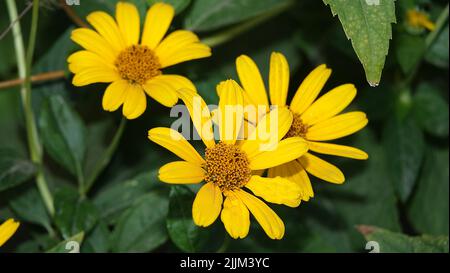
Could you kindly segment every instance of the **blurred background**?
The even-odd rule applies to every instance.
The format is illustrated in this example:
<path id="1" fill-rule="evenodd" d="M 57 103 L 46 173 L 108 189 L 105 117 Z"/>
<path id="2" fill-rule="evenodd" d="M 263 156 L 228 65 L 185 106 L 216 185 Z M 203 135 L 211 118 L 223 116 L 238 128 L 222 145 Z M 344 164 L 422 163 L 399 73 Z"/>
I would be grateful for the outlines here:
<path id="1" fill-rule="evenodd" d="M 26 252 L 65 251 L 62 242 L 73 240 L 81 242 L 81 252 L 326 252 L 368 252 L 366 241 L 379 242 L 382 251 L 407 252 L 448 252 L 449 215 L 448 88 L 448 2 L 443 0 L 395 0 L 395 22 L 392 26 L 392 39 L 381 37 L 390 43 L 384 66 L 374 68 L 383 72 L 378 87 L 370 87 L 362 64 L 343 28 L 351 34 L 352 26 L 340 21 L 323 1 L 257 0 L 166 0 L 176 7 L 177 15 L 171 29 L 187 28 L 194 31 L 213 46 L 213 57 L 204 60 L 189 62 L 172 69 L 192 79 L 207 103 L 216 104 L 218 100 L 215 89 L 216 83 L 228 78 L 237 79 L 234 60 L 243 53 L 252 57 L 260 68 L 263 76 L 267 81 L 271 51 L 277 51 L 286 55 L 291 69 L 290 98 L 307 74 L 316 66 L 324 63 L 334 71 L 323 92 L 343 83 L 354 83 L 358 89 L 358 95 L 350 108 L 366 111 L 370 124 L 357 134 L 338 142 L 361 148 L 369 154 L 369 161 L 324 157 L 344 172 L 347 181 L 342 185 L 334 185 L 311 177 L 316 197 L 294 209 L 271 204 L 286 224 L 286 235 L 282 241 L 271 241 L 253 219 L 249 236 L 242 240 L 230 240 L 219 220 L 210 228 L 198 228 L 192 223 L 191 209 L 196 187 L 170 186 L 157 181 L 157 171 L 160 166 L 176 158 L 147 139 L 147 129 L 159 126 L 168 126 L 176 119 L 169 116 L 170 110 L 150 99 L 144 115 L 127 123 L 123 136 L 116 151 L 88 194 L 80 197 L 77 188 L 77 176 L 63 160 L 65 156 L 76 153 L 87 177 L 104 153 L 120 123 L 121 112 L 107 113 L 101 109 L 101 99 L 106 85 L 98 84 L 78 89 L 71 85 L 71 75 L 67 70 L 66 57 L 79 48 L 70 40 L 70 32 L 84 22 L 90 12 L 101 9 L 113 15 L 116 1 L 91 0 L 68 6 L 64 1 L 41 1 L 32 75 L 55 72 L 55 78 L 34 83 L 32 87 L 32 102 L 44 150 L 44 172 L 54 198 L 55 216 L 50 216 L 37 190 L 34 177 L 36 168 L 29 160 L 19 85 L 9 82 L 18 78 L 13 36 L 7 28 L 11 25 L 5 1 L 0 2 L 0 222 L 9 218 L 18 219 L 22 223 L 16 235 L 2 248 L 0 252 Z M 31 23 L 31 12 L 26 1 L 17 0 L 19 14 L 25 10 L 20 22 L 26 45 Z M 419 11 L 436 26 L 433 31 L 422 25 L 417 25 L 407 16 L 410 10 Z M 143 16 L 154 0 L 133 0 Z M 346 1 L 328 0 L 339 11 L 345 10 Z M 389 7 L 393 0 L 380 0 L 383 7 Z M 202 143 L 193 143 L 202 154 Z"/>

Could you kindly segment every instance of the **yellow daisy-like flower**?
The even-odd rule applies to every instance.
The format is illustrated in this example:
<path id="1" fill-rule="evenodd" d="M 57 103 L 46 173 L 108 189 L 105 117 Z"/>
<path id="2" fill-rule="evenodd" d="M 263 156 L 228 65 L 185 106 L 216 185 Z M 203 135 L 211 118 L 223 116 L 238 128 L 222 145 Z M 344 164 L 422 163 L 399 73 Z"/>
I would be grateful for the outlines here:
<path id="1" fill-rule="evenodd" d="M 213 131 L 211 114 L 202 98 L 193 91 L 185 90 L 179 91 L 179 95 L 189 110 L 193 123 L 206 147 L 204 158 L 197 152 L 180 133 L 172 129 L 166 128 L 155 128 L 150 130 L 148 134 L 150 140 L 168 149 L 183 160 L 169 163 L 159 169 L 159 179 L 164 182 L 174 184 L 188 184 L 205 182 L 196 195 L 192 209 L 193 219 L 196 225 L 206 227 L 212 224 L 220 214 L 222 222 L 230 236 L 236 239 L 246 237 L 249 231 L 251 213 L 271 239 L 282 239 L 285 229 L 284 224 L 277 214 L 255 195 L 260 197 L 268 202 L 295 207 L 299 205 L 301 200 L 301 189 L 296 183 L 280 177 L 266 178 L 253 174 L 253 171 L 264 170 L 293 160 L 303 155 L 307 150 L 307 143 L 301 137 L 294 137 L 281 140 L 288 131 L 293 118 L 290 112 L 286 109 L 275 109 L 260 122 L 261 126 L 256 128 L 254 135 L 247 140 L 236 141 L 243 121 L 243 90 L 236 82 L 230 80 L 220 83 L 217 88 L 221 95 L 218 107 L 220 111 L 218 124 L 220 141 L 216 144 Z M 271 136 L 276 142 L 272 149 L 261 149 L 267 140 L 257 133 L 259 129 L 267 131 L 262 125 L 274 118 L 278 119 L 276 130 L 270 130 Z"/>
<path id="2" fill-rule="evenodd" d="M 183 88 L 196 89 L 191 81 L 184 77 L 177 75 L 163 75 L 161 69 L 186 61 L 207 57 L 211 55 L 211 48 L 199 42 L 199 38 L 194 33 L 184 30 L 176 30 L 163 39 L 169 27 L 174 16 L 174 8 L 170 5 L 162 3 L 157 3 L 151 6 L 147 13 L 141 38 L 140 34 L 140 16 L 135 5 L 124 2 L 117 2 L 115 19 L 106 13 L 101 11 L 94 12 L 87 16 L 87 20 L 95 30 L 87 28 L 78 28 L 72 32 L 71 39 L 85 49 L 72 54 L 68 59 L 70 71 L 74 73 L 73 84 L 77 86 L 83 86 L 95 83 L 111 83 L 104 93 L 102 104 L 105 111 L 116 111 L 123 103 L 123 115 L 129 119 L 137 118 L 144 112 L 147 106 L 145 93 L 163 105 L 171 108 L 178 100 L 176 90 Z"/>
<path id="3" fill-rule="evenodd" d="M 9 219 L 0 225 L 0 247 L 8 240 L 12 237 L 18 228 L 20 224 L 19 222 L 15 222 L 13 219 Z"/>
<path id="4" fill-rule="evenodd" d="M 289 65 L 285 57 L 280 53 L 272 53 L 270 62 L 269 91 L 271 105 L 275 105 L 279 108 L 289 109 L 293 116 L 293 121 L 285 137 L 300 137 L 306 140 L 310 151 L 317 153 L 363 160 L 369 158 L 365 152 L 352 147 L 323 142 L 344 137 L 360 130 L 368 123 L 365 113 L 357 111 L 340 114 L 351 102 L 355 98 L 357 90 L 353 84 L 344 84 L 333 89 L 316 100 L 321 90 L 331 74 L 331 70 L 324 65 L 320 65 L 309 74 L 300 85 L 290 104 L 286 104 L 290 77 Z M 283 177 L 295 182 L 302 188 L 302 200 L 308 201 L 314 195 L 312 187 L 307 173 L 329 182 L 339 184 L 343 183 L 345 179 L 343 173 L 335 166 L 308 152 L 292 161 L 269 169 L 267 177 Z M 247 56 L 243 55 L 236 59 L 237 72 L 244 90 L 245 105 L 264 105 L 269 112 L 269 102 L 263 80 L 257 66 L 253 60 Z M 247 118 L 250 123 L 259 124 L 259 117 L 266 115 L 265 111 L 253 119 Z"/>
<path id="5" fill-rule="evenodd" d="M 413 27 L 416 28 L 424 28 L 430 31 L 432 31 L 435 29 L 435 25 L 428 17 L 425 13 L 415 9 L 411 9 L 407 11 L 407 21 L 408 25 Z"/>

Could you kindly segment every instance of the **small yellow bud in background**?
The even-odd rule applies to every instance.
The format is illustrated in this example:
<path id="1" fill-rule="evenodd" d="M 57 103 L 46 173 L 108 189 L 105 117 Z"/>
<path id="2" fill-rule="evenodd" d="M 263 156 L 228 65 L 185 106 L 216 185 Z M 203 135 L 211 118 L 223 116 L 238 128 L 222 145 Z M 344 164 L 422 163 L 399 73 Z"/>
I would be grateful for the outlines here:
<path id="1" fill-rule="evenodd" d="M 407 11 L 407 24 L 412 27 L 417 28 L 424 28 L 432 32 L 435 28 L 435 24 L 428 18 L 428 15 L 421 11 L 413 9 Z"/>

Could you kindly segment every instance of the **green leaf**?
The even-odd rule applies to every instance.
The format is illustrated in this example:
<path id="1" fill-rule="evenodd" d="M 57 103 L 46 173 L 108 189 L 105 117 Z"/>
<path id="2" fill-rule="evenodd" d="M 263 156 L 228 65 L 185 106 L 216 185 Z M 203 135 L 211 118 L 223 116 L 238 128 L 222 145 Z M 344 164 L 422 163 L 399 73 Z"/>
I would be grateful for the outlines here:
<path id="1" fill-rule="evenodd" d="M 425 59 L 430 63 L 436 66 L 443 68 L 448 68 L 449 62 L 449 27 L 447 23 L 445 28 L 441 32 L 436 40 L 430 47 L 425 56 Z"/>
<path id="2" fill-rule="evenodd" d="M 388 166 L 391 164 L 391 160 L 379 142 L 373 130 L 366 128 L 357 134 L 349 145 L 359 148 L 367 152 L 369 156 L 368 160 L 360 161 L 345 159 L 341 159 L 337 165 L 342 168 L 346 176 L 346 180 L 344 184 L 334 189 L 327 183 L 324 184 L 322 190 L 331 201 L 329 205 L 341 212 L 342 216 L 351 227 L 357 224 L 375 224 L 393 230 L 400 230 L 399 215 L 397 209 L 397 200 L 394 187 L 391 182 Z M 319 197 L 321 192 L 316 193 Z"/>
<path id="3" fill-rule="evenodd" d="M 398 202 L 386 168 L 388 163 L 385 153 L 374 132 L 368 127 L 352 137 L 352 141 L 343 144 L 354 146 L 365 151 L 369 154 L 369 160 L 359 161 L 348 159 L 343 159 L 337 162 L 336 157 L 321 157 L 335 164 L 344 172 L 346 179 L 344 184 L 335 186 L 310 176 L 315 195 L 309 202 L 304 202 L 296 209 L 280 206 L 273 208 L 285 223 L 286 231 L 283 240 L 274 242 L 265 238 L 267 237 L 258 225 L 252 223 L 252 229 L 245 240 L 233 240 L 230 251 L 237 252 L 340 252 L 348 253 L 360 251 L 365 244 L 364 240 L 354 228 L 355 225 L 364 224 L 378 225 L 396 231 L 401 230 L 397 206 Z"/>
<path id="4" fill-rule="evenodd" d="M 41 73 L 48 72 L 54 70 L 68 70 L 68 66 L 67 59 L 68 55 L 78 47 L 70 38 L 73 27 L 69 27 L 53 42 L 51 47 L 45 52 L 33 66 L 33 73 Z M 48 85 L 52 85 L 51 81 L 44 86 L 33 86 L 33 90 L 43 90 L 48 89 Z M 65 85 L 58 85 L 58 87 L 63 88 Z M 52 91 L 56 91 L 54 88 Z"/>
<path id="5" fill-rule="evenodd" d="M 383 136 L 383 144 L 387 154 L 388 164 L 388 169 L 396 191 L 401 201 L 406 202 L 410 196 L 416 183 L 423 157 L 425 148 L 424 138 L 420 129 L 412 118 L 408 117 L 400 121 L 394 118 L 388 121 L 387 125 L 384 129 Z"/>
<path id="6" fill-rule="evenodd" d="M 372 226 L 359 226 L 358 230 L 363 234 L 367 241 L 373 241 L 378 243 L 380 253 L 449 253 L 449 240 L 448 236 L 433 236 L 425 235 L 413 237 Z"/>
<path id="7" fill-rule="evenodd" d="M 151 5 L 152 5 L 159 2 L 163 2 L 171 5 L 174 7 L 176 14 L 177 14 L 181 12 L 187 8 L 191 2 L 191 0 L 151 0 L 147 0 L 148 4 Z"/>
<path id="8" fill-rule="evenodd" d="M 47 233 L 34 233 L 36 234 L 31 234 L 31 238 L 18 244 L 17 246 L 14 246 L 14 252 L 19 253 L 42 253 L 42 252 L 51 248 L 58 244 L 59 240 L 52 237 Z"/>
<path id="9" fill-rule="evenodd" d="M 36 172 L 36 166 L 31 162 L 18 156 L 13 150 L 9 149 L 0 148 L 0 192 L 17 186 L 25 182 L 33 177 Z"/>
<path id="10" fill-rule="evenodd" d="M 90 177 L 95 170 L 99 161 L 103 159 L 104 154 L 108 147 L 111 141 L 111 139 L 117 129 L 117 125 L 114 124 L 112 115 L 108 115 L 105 119 L 96 120 L 86 125 L 86 143 L 89 143 L 89 147 L 86 151 L 83 168 L 85 177 Z"/>
<path id="11" fill-rule="evenodd" d="M 47 251 L 47 253 L 71 253 L 71 251 L 75 251 L 75 253 L 79 252 L 79 248 L 81 245 L 83 241 L 84 237 L 84 232 L 81 232 L 61 242 L 54 247 Z"/>
<path id="12" fill-rule="evenodd" d="M 420 36 L 403 33 L 396 37 L 396 53 L 397 59 L 404 74 L 407 75 L 412 72 L 412 71 L 417 65 L 420 62 L 426 48 L 425 44 L 425 40 Z"/>
<path id="13" fill-rule="evenodd" d="M 413 100 L 413 112 L 420 126 L 427 132 L 438 137 L 447 137 L 449 133 L 449 107 L 447 102 L 441 96 L 438 88 L 428 83 L 424 83 L 419 86 Z"/>
<path id="14" fill-rule="evenodd" d="M 185 28 L 196 31 L 209 31 L 228 25 L 241 22 L 248 19 L 281 7 L 288 4 L 291 0 L 261 0 L 257 1 L 247 0 L 195 0 L 185 19 L 184 24 Z"/>
<path id="15" fill-rule="evenodd" d="M 49 230 L 51 229 L 51 221 L 41 197 L 35 185 L 33 184 L 16 193 L 14 197 L 10 202 L 9 205 L 15 214 L 16 214 L 19 221 L 23 221 L 40 225 Z"/>
<path id="16" fill-rule="evenodd" d="M 112 244 L 112 250 L 115 252 L 148 252 L 162 245 L 167 239 L 167 232 L 165 224 L 165 220 L 167 216 L 168 208 L 168 199 L 157 192 L 152 192 L 138 199 L 133 206 L 124 212 L 121 216 L 113 232 L 111 240 Z"/>
<path id="17" fill-rule="evenodd" d="M 234 252 L 254 252 L 258 253 L 277 252 L 289 252 L 302 253 L 306 252 L 321 253 L 348 252 L 352 251 L 348 234 L 346 234 L 346 223 L 336 208 L 334 199 L 328 205 L 329 199 L 324 205 L 324 195 L 320 194 L 321 198 L 313 199 L 309 202 L 303 203 L 299 207 L 295 209 L 283 206 L 275 206 L 270 205 L 283 221 L 285 225 L 285 234 L 282 240 L 278 241 L 268 239 L 267 236 L 257 222 L 252 222 L 249 234 L 244 240 L 232 240 L 227 251 Z M 223 224 L 218 221 L 223 228 Z M 227 233 L 225 236 L 230 237 Z"/>
<path id="18" fill-rule="evenodd" d="M 0 91 L 0 120 L 1 128 L 0 139 L 0 143 L 7 143 L 7 147 L 13 149 L 22 155 L 26 155 L 28 152 L 26 143 L 22 137 L 23 135 L 22 125 L 23 123 L 23 117 L 22 110 L 20 106 L 20 100 L 19 89 L 15 88 L 10 89 Z"/>
<path id="19" fill-rule="evenodd" d="M 64 238 L 67 238 L 82 231 L 89 232 L 98 221 L 98 212 L 94 205 L 87 200 L 79 197 L 77 192 L 73 189 L 64 187 L 58 190 L 54 195 L 55 211 L 54 221 Z"/>
<path id="20" fill-rule="evenodd" d="M 308 232 L 316 234 L 325 240 L 327 244 L 338 252 L 359 251 L 364 243 L 360 237 L 354 229 L 354 225 L 365 224 L 377 225 L 388 229 L 397 231 L 401 229 L 397 205 L 398 201 L 387 169 L 390 162 L 382 146 L 379 142 L 374 132 L 368 127 L 351 138 L 354 140 L 347 144 L 362 149 L 368 153 L 370 159 L 363 161 L 358 161 L 347 159 L 341 159 L 336 164 L 345 174 L 346 180 L 344 184 L 334 188 L 328 183 L 321 181 L 316 181 L 311 177 L 316 197 L 312 201 L 314 205 L 304 204 L 302 217 L 308 225 Z M 297 222 L 290 222 L 295 230 Z M 330 162 L 335 163 L 336 158 L 332 157 Z M 299 215 L 295 219 L 299 222 Z M 299 246 L 303 245 L 300 240 Z"/>
<path id="21" fill-rule="evenodd" d="M 182 186 L 173 186 L 170 193 L 169 212 L 167 219 L 167 227 L 169 235 L 173 243 L 182 250 L 186 252 L 197 252 L 201 251 L 206 247 L 211 236 L 210 229 L 201 228 L 195 225 L 192 218 L 192 206 L 195 196 L 193 192 L 186 187 Z"/>
<path id="22" fill-rule="evenodd" d="M 133 178 L 123 182 L 117 183 L 103 190 L 95 197 L 93 201 L 97 208 L 99 208 L 101 218 L 109 220 L 109 218 L 113 218 L 121 212 L 131 206 L 135 200 L 144 195 L 156 187 L 160 186 L 160 183 L 157 177 L 158 172 L 156 171 L 147 172 L 139 175 Z"/>
<path id="23" fill-rule="evenodd" d="M 69 27 L 56 39 L 54 40 L 52 44 L 40 58 L 35 63 L 32 68 L 32 74 L 44 73 L 52 71 L 64 70 L 68 78 L 65 78 L 58 80 L 47 81 L 42 84 L 37 85 L 33 85 L 32 100 L 33 108 L 37 117 L 39 116 L 43 106 L 48 97 L 55 95 L 62 96 L 67 99 L 68 99 L 72 91 L 69 87 L 72 87 L 70 80 L 70 73 L 68 69 L 67 57 L 78 47 L 70 38 L 73 27 Z"/>
<path id="24" fill-rule="evenodd" d="M 83 172 L 82 168 L 86 149 L 86 129 L 84 124 L 80 117 L 64 99 L 62 96 L 55 95 L 48 98 L 44 104 L 41 113 L 39 124 L 43 143 L 46 150 L 54 160 L 80 179 L 83 179 Z"/>
<path id="25" fill-rule="evenodd" d="M 104 253 L 109 251 L 110 247 L 110 232 L 107 225 L 102 221 L 100 221 L 86 237 L 83 243 L 82 247 L 81 252 L 86 253 Z"/>
<path id="26" fill-rule="evenodd" d="M 449 148 L 440 150 L 433 148 L 426 154 L 424 166 L 418 182 L 417 188 L 408 205 L 408 212 L 409 220 L 415 229 L 421 233 L 437 235 L 449 235 Z"/>
<path id="27" fill-rule="evenodd" d="M 394 0 L 356 0 L 352 1 L 342 0 L 323 0 L 325 4 L 330 6 L 333 16 L 338 15 L 340 21 L 346 34 L 347 38 L 351 40 L 354 49 L 365 70 L 367 80 L 371 86 L 376 86 L 379 84 L 386 57 L 389 49 L 389 42 L 392 36 L 391 24 L 396 22 Z"/>

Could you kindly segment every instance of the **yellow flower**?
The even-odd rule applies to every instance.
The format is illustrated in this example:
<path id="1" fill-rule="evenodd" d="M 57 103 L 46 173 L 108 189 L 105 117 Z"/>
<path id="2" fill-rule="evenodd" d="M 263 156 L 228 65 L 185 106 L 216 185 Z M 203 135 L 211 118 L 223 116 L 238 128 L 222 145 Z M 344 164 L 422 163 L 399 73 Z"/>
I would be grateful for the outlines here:
<path id="1" fill-rule="evenodd" d="M 300 137 L 306 139 L 310 151 L 322 154 L 332 155 L 362 160 L 369 158 L 366 153 L 356 148 L 323 142 L 340 138 L 354 133 L 365 127 L 368 122 L 365 113 L 357 111 L 340 114 L 350 103 L 356 95 L 356 87 L 351 84 L 344 84 L 333 89 L 316 100 L 321 90 L 331 74 L 331 70 L 324 65 L 320 65 L 309 74 L 300 85 L 290 104 L 286 104 L 290 75 L 288 63 L 283 54 L 274 52 L 271 56 L 270 64 L 269 87 L 270 103 L 281 108 L 289 109 L 293 116 L 293 121 L 285 137 Z M 267 177 L 283 177 L 295 182 L 302 188 L 302 200 L 308 201 L 314 195 L 312 187 L 307 173 L 329 182 L 339 184 L 343 183 L 345 179 L 343 173 L 333 165 L 308 152 L 292 161 L 269 169 Z M 245 104 L 265 105 L 265 109 L 269 109 L 269 104 L 264 83 L 258 68 L 252 59 L 242 54 L 236 61 L 237 72 L 244 90 Z M 251 123 L 260 124 L 258 117 L 264 116 L 263 112 L 255 119 L 247 118 Z"/>
<path id="2" fill-rule="evenodd" d="M 72 54 L 68 59 L 70 71 L 74 73 L 73 84 L 77 86 L 83 86 L 95 83 L 111 83 L 104 93 L 102 104 L 105 111 L 116 111 L 123 103 L 123 115 L 129 119 L 137 118 L 145 111 L 147 104 L 145 93 L 163 105 L 171 108 L 178 100 L 176 90 L 182 88 L 196 89 L 191 81 L 184 77 L 177 75 L 164 75 L 161 70 L 167 67 L 190 60 L 211 56 L 211 48 L 199 42 L 198 38 L 194 33 L 184 30 L 176 30 L 163 39 L 169 27 L 174 16 L 174 8 L 168 4 L 158 3 L 151 6 L 147 13 L 141 38 L 140 34 L 140 19 L 138 11 L 135 5 L 124 2 L 117 2 L 115 20 L 105 12 L 97 11 L 88 15 L 87 20 L 95 30 L 87 28 L 78 28 L 72 32 L 71 39 L 85 49 Z"/>
<path id="3" fill-rule="evenodd" d="M 155 128 L 150 130 L 148 134 L 150 140 L 168 149 L 183 160 L 169 163 L 161 167 L 159 171 L 159 179 L 164 182 L 174 184 L 188 184 L 206 182 L 200 189 L 195 198 L 192 209 L 193 219 L 196 225 L 206 227 L 212 224 L 220 214 L 222 222 L 230 236 L 236 239 L 246 237 L 249 231 L 250 211 L 271 239 L 282 239 L 285 230 L 284 224 L 277 214 L 255 195 L 260 197 L 268 202 L 295 207 L 300 204 L 300 189 L 297 184 L 280 177 L 266 179 L 252 172 L 262 170 L 288 162 L 299 157 L 307 151 L 307 144 L 302 138 L 296 137 L 280 140 L 289 129 L 289 125 L 292 121 L 292 115 L 285 109 L 273 110 L 271 115 L 267 115 L 265 120 L 277 118 L 277 130 L 271 130 L 271 139 L 275 139 L 277 145 L 270 146 L 274 149 L 260 149 L 267 139 L 261 137 L 257 134 L 259 127 L 254 131 L 254 136 L 246 140 L 236 141 L 243 121 L 243 113 L 242 109 L 243 101 L 243 90 L 236 82 L 229 80 L 219 84 L 217 88 L 221 95 L 218 107 L 223 114 L 219 116 L 219 131 L 220 141 L 216 144 L 213 131 L 211 114 L 202 98 L 193 91 L 183 90 L 178 93 L 188 109 L 193 123 L 206 147 L 204 158 L 197 152 L 180 133 L 172 129 L 166 128 Z M 266 124 L 262 120 L 260 124 Z"/>
<path id="4" fill-rule="evenodd" d="M 0 225 L 0 247 L 8 240 L 9 240 L 11 236 L 15 233 L 18 228 L 20 224 L 19 222 L 15 222 L 13 219 L 9 219 Z"/>
<path id="5" fill-rule="evenodd" d="M 418 10 L 414 9 L 411 9 L 407 11 L 407 22 L 409 26 L 416 28 L 425 28 L 430 31 L 433 31 L 435 28 L 435 24 L 431 21 L 429 20 L 428 16 L 424 13 Z"/>

